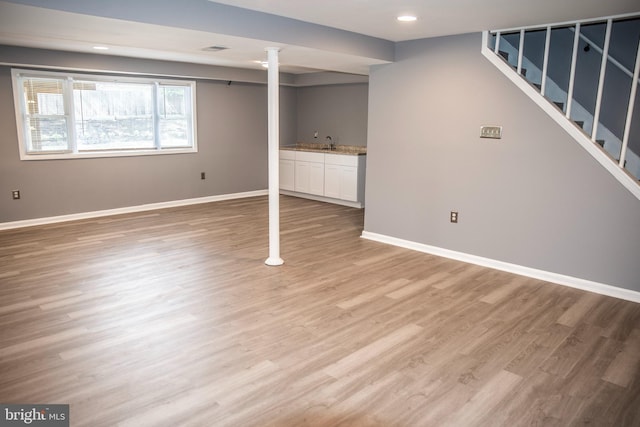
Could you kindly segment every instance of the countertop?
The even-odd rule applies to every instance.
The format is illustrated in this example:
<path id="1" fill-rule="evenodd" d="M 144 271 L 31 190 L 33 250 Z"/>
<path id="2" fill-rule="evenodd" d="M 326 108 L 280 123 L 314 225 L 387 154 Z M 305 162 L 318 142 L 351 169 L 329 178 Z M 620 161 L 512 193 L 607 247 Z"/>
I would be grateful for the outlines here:
<path id="1" fill-rule="evenodd" d="M 329 144 L 313 143 L 303 143 L 299 142 L 294 145 L 284 145 L 279 147 L 282 150 L 299 151 L 316 152 L 333 154 L 356 155 L 366 155 L 366 147 L 360 146 L 338 145 L 331 151 Z"/>

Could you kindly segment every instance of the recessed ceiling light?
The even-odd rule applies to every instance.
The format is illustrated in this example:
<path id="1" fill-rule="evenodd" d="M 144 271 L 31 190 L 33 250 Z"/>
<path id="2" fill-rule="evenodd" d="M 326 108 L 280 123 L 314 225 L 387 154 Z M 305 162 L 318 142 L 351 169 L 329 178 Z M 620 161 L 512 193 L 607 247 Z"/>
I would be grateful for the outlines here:
<path id="1" fill-rule="evenodd" d="M 253 61 L 258 64 L 259 64 L 264 68 L 268 68 L 268 61 L 264 61 L 256 60 L 257 61 Z"/>
<path id="2" fill-rule="evenodd" d="M 109 50 L 109 47 L 103 46 L 93 46 L 93 49 L 98 50 Z"/>
<path id="3" fill-rule="evenodd" d="M 397 17 L 397 20 L 403 22 L 412 22 L 417 20 L 417 17 L 412 15 L 402 15 Z"/>

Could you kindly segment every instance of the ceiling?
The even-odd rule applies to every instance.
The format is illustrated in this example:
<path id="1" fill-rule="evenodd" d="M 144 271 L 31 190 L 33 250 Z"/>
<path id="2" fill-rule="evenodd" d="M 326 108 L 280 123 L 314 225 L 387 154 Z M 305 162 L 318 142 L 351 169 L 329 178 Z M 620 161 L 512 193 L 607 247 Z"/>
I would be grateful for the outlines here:
<path id="1" fill-rule="evenodd" d="M 637 0 L 215 0 L 215 2 L 250 9 L 342 29 L 395 42 L 448 35 L 553 23 L 607 16 L 640 11 L 640 5 Z M 398 22 L 395 18 L 403 14 L 411 14 L 419 18 L 416 22 L 407 24 Z"/>
<path id="2" fill-rule="evenodd" d="M 92 46 L 103 45 L 110 48 L 100 54 L 158 59 L 254 69 L 260 69 L 259 61 L 264 59 L 264 49 L 268 46 L 280 47 L 281 71 L 296 74 L 327 70 L 355 74 L 368 74 L 369 66 L 391 61 L 378 55 L 360 54 L 352 45 L 387 43 L 447 35 L 615 15 L 640 11 L 637 0 L 414 0 L 219 0 L 213 3 L 206 0 L 156 0 L 152 3 L 144 0 L 78 1 L 15 0 L 0 2 L 0 44 L 80 52 L 97 53 Z M 191 25 L 190 20 L 207 22 L 201 14 L 210 12 L 214 16 L 230 16 L 237 21 L 218 26 L 214 19 L 210 25 Z M 419 19 L 411 23 L 400 23 L 395 19 L 398 14 L 415 14 Z M 275 36 L 277 27 L 294 26 L 298 30 L 285 36 Z M 311 35 L 319 34 L 325 45 L 305 39 L 306 28 Z M 214 45 L 229 47 L 221 52 L 211 52 L 202 49 Z M 148 11 L 150 3 L 158 8 L 147 14 L 138 13 L 144 6 Z"/>

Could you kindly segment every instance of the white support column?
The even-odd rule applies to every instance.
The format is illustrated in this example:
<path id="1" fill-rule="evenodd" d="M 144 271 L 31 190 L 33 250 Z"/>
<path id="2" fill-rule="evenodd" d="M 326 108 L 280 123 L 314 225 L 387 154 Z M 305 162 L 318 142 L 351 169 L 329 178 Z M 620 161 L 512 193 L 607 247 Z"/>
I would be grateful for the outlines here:
<path id="1" fill-rule="evenodd" d="M 612 19 L 608 19 L 606 29 L 605 38 L 602 56 L 599 80 L 596 99 L 591 139 L 595 142 L 597 138 L 597 134 L 599 123 L 605 78 L 606 69 L 608 60 L 608 54 L 610 42 L 612 26 Z"/>
<path id="2" fill-rule="evenodd" d="M 499 55 L 499 48 L 501 37 L 501 32 L 497 32 L 496 35 L 494 50 L 495 55 Z"/>
<path id="3" fill-rule="evenodd" d="M 624 131 L 619 165 L 623 168 L 626 158 L 626 152 L 628 147 L 631 125 L 635 104 L 635 100 L 638 88 L 638 80 L 640 76 L 640 43 L 639 41 L 634 71 L 631 90 L 626 119 Z"/>
<path id="4" fill-rule="evenodd" d="M 265 262 L 266 265 L 273 266 L 283 265 L 284 261 L 280 257 L 280 235 L 279 212 L 279 71 L 278 48 L 270 47 L 266 49 L 268 58 L 268 166 L 269 230 L 269 256 Z"/>

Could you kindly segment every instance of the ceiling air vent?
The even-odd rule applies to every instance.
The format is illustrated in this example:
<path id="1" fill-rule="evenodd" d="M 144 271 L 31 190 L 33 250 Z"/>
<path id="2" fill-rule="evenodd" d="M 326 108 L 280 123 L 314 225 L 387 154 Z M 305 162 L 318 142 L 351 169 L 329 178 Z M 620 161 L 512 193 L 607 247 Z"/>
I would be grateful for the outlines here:
<path id="1" fill-rule="evenodd" d="M 228 49 L 229 48 L 225 46 L 213 45 L 215 46 L 211 46 L 207 47 L 201 49 L 204 51 L 211 52 L 216 52 Z"/>

